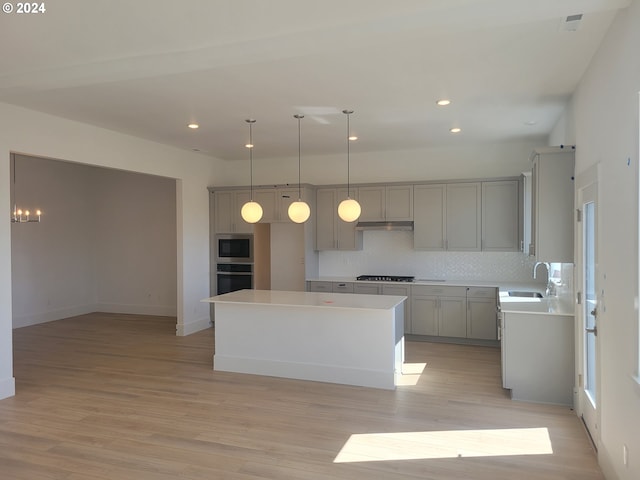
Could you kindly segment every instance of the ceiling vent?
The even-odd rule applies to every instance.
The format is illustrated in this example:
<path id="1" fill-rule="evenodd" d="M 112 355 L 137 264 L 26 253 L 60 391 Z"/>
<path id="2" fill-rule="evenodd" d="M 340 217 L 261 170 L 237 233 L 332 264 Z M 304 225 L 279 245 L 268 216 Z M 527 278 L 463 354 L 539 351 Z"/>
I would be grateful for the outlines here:
<path id="1" fill-rule="evenodd" d="M 561 21 L 560 31 L 567 31 L 572 32 L 577 31 L 582 20 L 583 14 L 576 14 L 574 15 L 570 15 L 563 19 L 562 23 Z"/>

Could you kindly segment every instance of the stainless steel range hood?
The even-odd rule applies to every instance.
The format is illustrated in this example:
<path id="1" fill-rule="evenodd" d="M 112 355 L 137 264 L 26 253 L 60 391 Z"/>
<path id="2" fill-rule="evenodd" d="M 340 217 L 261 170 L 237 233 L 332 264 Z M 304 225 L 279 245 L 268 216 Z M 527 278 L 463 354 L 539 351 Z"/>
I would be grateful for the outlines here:
<path id="1" fill-rule="evenodd" d="M 358 222 L 356 226 L 356 230 L 376 230 L 399 231 L 412 231 L 414 228 L 414 221 L 368 221 L 366 222 Z"/>

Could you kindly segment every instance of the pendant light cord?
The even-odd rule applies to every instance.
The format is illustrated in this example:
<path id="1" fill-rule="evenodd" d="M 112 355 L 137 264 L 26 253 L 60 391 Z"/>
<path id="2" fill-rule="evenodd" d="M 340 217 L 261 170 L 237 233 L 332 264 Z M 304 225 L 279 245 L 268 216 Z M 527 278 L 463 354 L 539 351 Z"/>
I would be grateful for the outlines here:
<path id="1" fill-rule="evenodd" d="M 301 119 L 305 117 L 302 115 L 294 115 L 298 122 L 298 200 L 301 200 Z"/>
<path id="2" fill-rule="evenodd" d="M 350 138 L 349 140 L 350 132 L 350 116 L 353 112 L 353 110 L 344 109 L 343 112 L 347 117 L 347 133 L 346 137 L 347 143 L 347 198 L 350 198 Z"/>
<path id="3" fill-rule="evenodd" d="M 257 120 L 249 118 L 245 120 L 249 125 L 249 142 L 248 146 L 250 153 L 250 201 L 253 201 L 253 150 L 254 146 L 252 136 L 252 126 Z"/>

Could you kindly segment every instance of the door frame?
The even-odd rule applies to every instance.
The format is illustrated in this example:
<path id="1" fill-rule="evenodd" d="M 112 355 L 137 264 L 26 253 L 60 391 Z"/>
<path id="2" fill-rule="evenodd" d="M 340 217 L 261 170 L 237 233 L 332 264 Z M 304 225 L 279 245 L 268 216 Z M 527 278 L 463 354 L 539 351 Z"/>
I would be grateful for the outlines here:
<path id="1" fill-rule="evenodd" d="M 586 376 L 584 361 L 584 337 L 585 319 L 583 314 L 584 294 L 583 261 L 584 257 L 583 246 L 583 233 L 584 223 L 578 220 L 578 215 L 576 215 L 574 232 L 575 286 L 576 295 L 575 326 L 575 363 L 576 369 L 575 388 L 575 407 L 577 415 L 583 419 L 596 450 L 600 447 L 600 441 L 602 401 L 601 388 L 601 364 L 600 343 L 596 335 L 596 362 L 595 366 L 596 380 L 596 411 L 592 413 L 594 425 L 589 426 L 589 420 L 583 417 L 585 413 L 589 414 L 591 407 L 584 404 L 588 401 L 583 393 L 584 383 Z M 575 209 L 583 210 L 582 194 L 587 188 L 595 187 L 595 199 L 596 203 L 595 218 L 595 279 L 596 305 L 600 306 L 599 249 L 601 242 L 601 223 L 599 213 L 601 168 L 599 162 L 589 168 L 584 172 L 576 176 L 575 187 Z M 577 303 L 579 291 L 582 297 L 580 305 Z"/>

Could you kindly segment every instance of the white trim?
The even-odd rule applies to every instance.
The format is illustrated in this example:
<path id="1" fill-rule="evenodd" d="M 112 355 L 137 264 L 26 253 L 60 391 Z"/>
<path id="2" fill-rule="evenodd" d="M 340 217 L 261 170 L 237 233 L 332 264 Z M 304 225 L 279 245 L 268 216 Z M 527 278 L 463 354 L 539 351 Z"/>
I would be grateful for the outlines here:
<path id="1" fill-rule="evenodd" d="M 176 306 L 134 305 L 113 304 L 103 303 L 97 303 L 99 304 L 81 305 L 75 306 L 62 309 L 39 313 L 39 314 L 14 317 L 13 322 L 13 329 L 34 325 L 97 312 L 161 316 L 176 317 Z"/>
<path id="2" fill-rule="evenodd" d="M 79 305 L 70 307 L 41 313 L 32 315 L 14 316 L 13 319 L 13 329 L 39 324 L 62 319 L 95 312 L 94 305 Z"/>
<path id="3" fill-rule="evenodd" d="M 133 305 L 123 304 L 99 303 L 94 306 L 93 312 L 115 313 L 158 316 L 165 316 L 176 317 L 176 306 L 148 305 Z"/>
<path id="4" fill-rule="evenodd" d="M 0 400 L 6 398 L 10 397 L 15 396 L 15 377 L 10 377 L 0 381 Z"/>
<path id="5" fill-rule="evenodd" d="M 208 317 L 206 317 L 192 322 L 186 323 L 178 323 L 176 326 L 176 336 L 186 336 L 206 329 L 211 327 L 212 323 Z"/>

